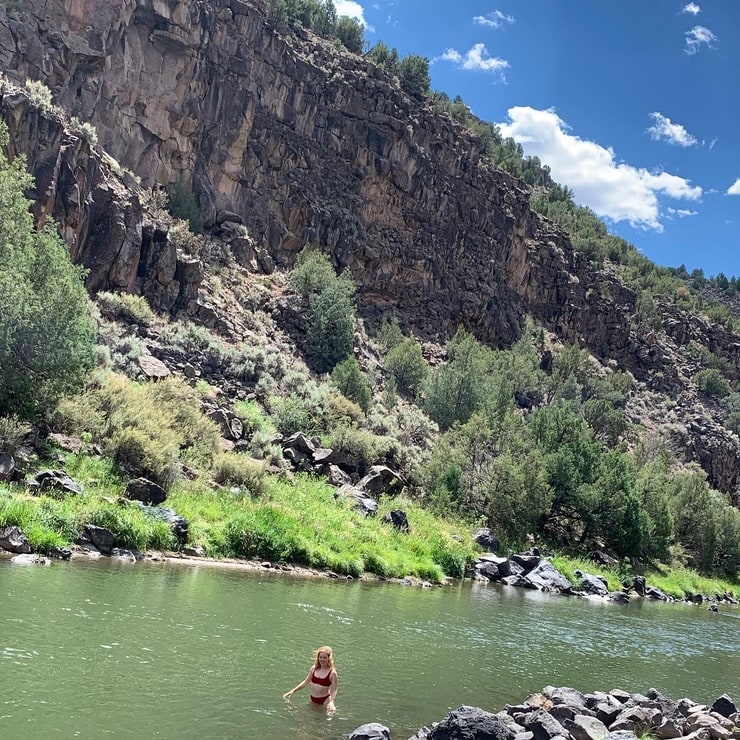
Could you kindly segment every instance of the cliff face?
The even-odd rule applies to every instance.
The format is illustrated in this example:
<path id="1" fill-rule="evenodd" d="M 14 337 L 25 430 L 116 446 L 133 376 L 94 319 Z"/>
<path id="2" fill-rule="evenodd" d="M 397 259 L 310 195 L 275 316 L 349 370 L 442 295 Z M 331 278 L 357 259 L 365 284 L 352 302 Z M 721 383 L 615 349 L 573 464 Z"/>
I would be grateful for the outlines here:
<path id="1" fill-rule="evenodd" d="M 96 126 L 102 146 L 148 185 L 191 179 L 208 224 L 222 211 L 236 212 L 279 265 L 289 265 L 306 242 L 328 247 L 338 265 L 349 267 L 360 287 L 361 302 L 372 312 L 392 307 L 420 330 L 446 337 L 462 322 L 492 344 L 508 344 L 519 336 L 524 314 L 528 312 L 572 341 L 585 336 L 600 357 L 624 354 L 632 342 L 618 309 L 634 307 L 634 296 L 614 282 L 607 301 L 589 288 L 595 280 L 559 231 L 545 224 L 528 209 L 528 194 L 518 182 L 481 160 L 478 145 L 452 121 L 407 98 L 382 71 L 359 57 L 336 52 L 307 38 L 284 39 L 268 25 L 258 7 L 236 0 L 197 1 L 117 0 L 112 2 L 27 0 L 29 11 L 1 26 L 0 61 L 19 78 L 44 79 L 62 109 Z"/>
<path id="2" fill-rule="evenodd" d="M 594 270 L 560 230 L 531 211 L 526 186 L 482 160 L 478 142 L 447 117 L 406 96 L 381 70 L 362 58 L 330 48 L 306 33 L 284 37 L 267 24 L 259 0 L 21 0 L 13 18 L 0 5 L 0 63 L 7 77 L 42 79 L 52 90 L 55 102 L 71 115 L 95 124 L 102 147 L 149 186 L 179 181 L 192 184 L 207 224 L 236 213 L 277 265 L 290 266 L 304 244 L 318 245 L 330 252 L 337 266 L 350 268 L 357 284 L 362 311 L 370 319 L 391 310 L 425 336 L 444 340 L 462 323 L 491 345 L 507 346 L 519 337 L 527 313 L 566 341 L 582 344 L 603 360 L 612 359 L 640 379 L 685 388 L 687 381 L 674 361 L 680 346 L 699 336 L 714 352 L 740 368 L 740 342 L 728 333 L 676 313 L 663 343 L 633 330 L 627 318 L 636 312 L 636 296 L 615 277 Z M 95 157 L 56 133 L 43 134 L 7 96 L 1 113 L 11 119 L 14 138 L 28 153 L 44 209 L 59 220 L 74 258 L 91 268 L 90 289 L 137 287 L 156 296 L 153 305 L 167 309 L 191 305 L 197 290 L 197 270 L 182 264 L 143 226 L 137 199 L 95 178 Z M 731 492 L 740 480 L 736 442 L 718 430 L 723 463 L 719 472 L 707 464 L 714 485 Z M 701 443 L 690 455 L 701 460 L 708 445 Z"/>

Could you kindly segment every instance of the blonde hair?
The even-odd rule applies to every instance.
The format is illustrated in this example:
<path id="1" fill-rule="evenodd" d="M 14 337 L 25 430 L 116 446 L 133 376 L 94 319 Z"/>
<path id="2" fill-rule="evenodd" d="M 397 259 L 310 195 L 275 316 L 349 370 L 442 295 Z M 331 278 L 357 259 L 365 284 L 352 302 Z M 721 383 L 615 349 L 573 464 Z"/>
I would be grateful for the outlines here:
<path id="1" fill-rule="evenodd" d="M 328 653 L 328 668 L 333 669 L 334 667 L 333 652 L 331 647 L 327 646 L 323 646 L 314 651 L 314 655 L 315 657 L 314 668 L 320 668 L 319 655 L 323 653 Z"/>

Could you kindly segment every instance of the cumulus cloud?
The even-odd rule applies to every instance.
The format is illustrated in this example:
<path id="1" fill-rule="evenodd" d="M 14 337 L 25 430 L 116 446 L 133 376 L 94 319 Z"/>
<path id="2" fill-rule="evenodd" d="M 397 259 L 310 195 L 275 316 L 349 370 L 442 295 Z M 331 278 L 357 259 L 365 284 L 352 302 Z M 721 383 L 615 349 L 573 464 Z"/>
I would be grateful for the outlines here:
<path id="1" fill-rule="evenodd" d="M 647 129 L 653 140 L 658 141 L 663 140 L 669 143 L 685 147 L 693 146 L 697 144 L 697 139 L 688 132 L 684 126 L 673 122 L 667 117 L 658 112 L 654 112 L 650 114 L 654 124 Z"/>
<path id="2" fill-rule="evenodd" d="M 700 49 L 703 44 L 712 49 L 717 39 L 717 38 L 711 30 L 702 26 L 696 26 L 685 33 L 685 52 L 690 55 L 696 54 Z"/>
<path id="3" fill-rule="evenodd" d="M 336 10 L 337 16 L 347 16 L 356 19 L 362 23 L 369 32 L 375 30 L 370 26 L 369 26 L 364 17 L 364 10 L 361 4 L 353 0 L 334 0 L 334 5 Z"/>
<path id="4" fill-rule="evenodd" d="M 483 16 L 475 16 L 472 21 L 476 24 L 496 29 L 501 27 L 505 23 L 512 24 L 515 20 L 514 16 L 506 15 L 499 10 L 495 10 Z"/>
<path id="5" fill-rule="evenodd" d="M 568 126 L 552 109 L 539 110 L 528 107 L 515 107 L 508 110 L 509 121 L 499 125 L 503 136 L 512 138 L 522 145 L 527 155 L 538 157 L 550 166 L 553 178 L 573 190 L 576 201 L 591 208 L 598 215 L 616 221 L 626 221 L 638 228 L 662 231 L 659 195 L 694 201 L 702 197 L 702 188 L 692 185 L 690 181 L 666 172 L 653 172 L 617 161 L 613 150 L 571 134 Z M 737 187 L 740 195 L 740 178 Z"/>
<path id="6" fill-rule="evenodd" d="M 729 187 L 726 193 L 728 195 L 740 195 L 740 178 L 737 178 L 733 185 Z"/>
<path id="7" fill-rule="evenodd" d="M 509 62 L 505 60 L 495 57 L 490 57 L 486 48 L 483 43 L 474 44 L 464 55 L 454 48 L 447 49 L 441 56 L 433 61 L 449 61 L 466 70 L 476 70 L 500 74 L 503 80 L 503 70 L 509 67 Z"/>
<path id="8" fill-rule="evenodd" d="M 690 14 L 696 16 L 701 12 L 701 7 L 694 2 L 690 2 L 686 5 L 685 5 L 681 12 Z"/>

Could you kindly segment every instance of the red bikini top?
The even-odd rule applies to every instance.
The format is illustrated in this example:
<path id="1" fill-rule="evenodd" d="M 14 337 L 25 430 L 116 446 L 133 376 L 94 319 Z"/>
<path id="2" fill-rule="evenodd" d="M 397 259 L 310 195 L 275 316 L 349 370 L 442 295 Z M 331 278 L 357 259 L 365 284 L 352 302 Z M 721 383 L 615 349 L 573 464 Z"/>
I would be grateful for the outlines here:
<path id="1" fill-rule="evenodd" d="M 315 668 L 313 668 L 311 676 L 311 682 L 320 685 L 329 687 L 331 684 L 331 671 L 323 678 L 316 676 L 315 672 Z"/>

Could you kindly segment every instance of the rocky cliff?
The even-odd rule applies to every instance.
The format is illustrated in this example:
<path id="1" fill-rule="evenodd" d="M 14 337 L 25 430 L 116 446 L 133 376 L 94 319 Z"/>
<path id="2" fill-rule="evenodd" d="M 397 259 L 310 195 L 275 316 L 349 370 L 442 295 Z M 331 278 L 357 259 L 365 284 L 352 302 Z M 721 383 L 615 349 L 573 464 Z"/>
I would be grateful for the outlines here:
<path id="1" fill-rule="evenodd" d="M 423 336 L 444 340 L 462 323 L 491 345 L 507 346 L 519 337 L 527 314 L 564 340 L 588 347 L 600 360 L 613 360 L 648 385 L 681 393 L 685 457 L 702 461 L 714 486 L 733 493 L 740 482 L 737 440 L 719 426 L 691 431 L 696 397 L 688 382 L 691 368 L 678 360 L 686 343 L 697 340 L 730 363 L 740 378 L 740 338 L 709 323 L 674 310 L 660 338 L 632 326 L 637 296 L 614 275 L 597 270 L 572 248 L 564 233 L 529 209 L 529 189 L 482 158 L 479 142 L 447 117 L 404 94 L 392 79 L 366 59 L 334 49 L 307 32 L 282 35 L 268 24 L 259 0 L 19 0 L 10 15 L 0 6 L 0 65 L 12 80 L 41 79 L 51 88 L 55 102 L 69 114 L 95 124 L 102 147 L 149 186 L 183 181 L 194 188 L 207 225 L 238 218 L 277 266 L 290 266 L 303 244 L 317 245 L 331 253 L 337 267 L 349 267 L 358 285 L 361 308 L 370 321 L 391 310 Z M 198 268 L 177 257 L 153 226 L 145 227 L 135 195 L 97 174 L 102 164 L 83 142 L 66 140 L 62 130 L 8 94 L 1 106 L 17 147 L 26 151 L 39 184 L 39 216 L 50 212 L 60 223 L 74 258 L 91 268 L 89 288 L 142 289 L 160 309 L 192 308 L 199 279 Z"/>

